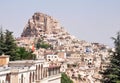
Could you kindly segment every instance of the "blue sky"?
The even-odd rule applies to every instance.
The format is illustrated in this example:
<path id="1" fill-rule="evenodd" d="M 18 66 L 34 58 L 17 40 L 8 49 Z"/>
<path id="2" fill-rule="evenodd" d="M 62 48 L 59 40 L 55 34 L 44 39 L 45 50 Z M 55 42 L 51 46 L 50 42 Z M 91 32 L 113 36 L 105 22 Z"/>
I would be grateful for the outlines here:
<path id="1" fill-rule="evenodd" d="M 14 32 L 15 37 L 19 37 L 22 32 L 24 27 L 27 23 L 28 19 L 32 17 L 32 15 L 36 12 L 40 12 L 45 13 L 52 16 L 58 20 L 63 27 L 65 27 L 65 29 L 73 35 L 82 40 L 85 40 L 89 42 L 97 42 L 105 44 L 112 46 L 113 45 L 112 42 L 113 42 L 110 38 L 110 37 L 115 36 L 116 32 L 118 32 L 120 29 L 120 0 L 1 0 L 0 3 L 0 24 L 4 29 L 8 29 Z"/>

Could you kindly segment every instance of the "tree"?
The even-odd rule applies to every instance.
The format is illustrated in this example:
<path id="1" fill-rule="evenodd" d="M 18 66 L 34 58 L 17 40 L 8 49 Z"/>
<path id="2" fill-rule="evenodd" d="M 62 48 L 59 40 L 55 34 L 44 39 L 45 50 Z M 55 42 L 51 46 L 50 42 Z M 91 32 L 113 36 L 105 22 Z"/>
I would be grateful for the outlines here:
<path id="1" fill-rule="evenodd" d="M 102 78 L 103 83 L 120 83 L 120 31 L 119 33 L 118 31 L 117 36 L 116 38 L 112 37 L 112 38 L 114 41 L 115 48 L 115 52 L 113 52 L 110 58 L 110 63 L 108 68 L 102 73 L 103 75 L 103 80 Z"/>
<path id="2" fill-rule="evenodd" d="M 64 73 L 62 73 L 61 82 L 62 83 L 73 83 L 73 81 Z"/>
<path id="3" fill-rule="evenodd" d="M 14 32 L 12 32 L 8 30 L 6 30 L 5 33 L 5 42 L 4 40 L 5 48 L 4 52 L 6 55 L 10 55 L 10 60 L 15 60 L 16 56 L 17 58 L 16 53 L 17 46 L 14 39 L 14 38 L 12 34 Z"/>
<path id="4" fill-rule="evenodd" d="M 48 44 L 43 41 L 43 38 L 40 39 L 40 37 L 37 41 L 36 47 L 37 49 L 41 48 L 48 49 L 48 48 L 53 49 L 52 45 Z"/>
<path id="5" fill-rule="evenodd" d="M 36 59 L 35 55 L 33 54 L 32 53 L 32 52 L 25 51 L 27 50 L 23 47 L 18 47 L 16 53 L 17 56 L 19 56 L 15 59 L 18 60 L 27 60 L 25 59 L 29 60 Z"/>
<path id="6" fill-rule="evenodd" d="M 3 53 L 10 56 L 10 60 L 12 61 L 17 60 L 25 60 L 36 59 L 35 55 L 33 54 L 31 53 L 33 52 L 26 51 L 26 49 L 22 47 L 18 47 L 16 44 L 15 40 L 12 34 L 14 32 L 12 32 L 8 30 L 7 30 L 3 33 L 2 29 L 0 29 L 0 55 L 4 54 Z"/>
<path id="7" fill-rule="evenodd" d="M 3 47 L 5 47 L 4 40 L 4 36 L 2 28 L 0 28 L 0 55 L 3 55 L 1 54 L 5 52 L 3 52 L 5 48 Z"/>

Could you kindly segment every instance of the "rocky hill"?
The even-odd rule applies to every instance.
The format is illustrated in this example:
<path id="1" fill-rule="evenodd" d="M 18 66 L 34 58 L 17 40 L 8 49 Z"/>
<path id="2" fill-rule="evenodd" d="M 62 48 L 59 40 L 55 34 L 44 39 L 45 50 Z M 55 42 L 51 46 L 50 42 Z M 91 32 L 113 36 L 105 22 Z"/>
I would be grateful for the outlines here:
<path id="1" fill-rule="evenodd" d="M 60 49 L 64 49 L 62 50 L 68 51 L 80 53 L 84 53 L 87 47 L 90 50 L 88 51 L 94 52 L 92 51 L 96 52 L 104 48 L 106 48 L 105 46 L 98 43 L 89 43 L 85 41 L 81 40 L 80 40 L 76 38 L 72 35 L 71 35 L 61 26 L 60 25 L 58 21 L 54 18 L 48 15 L 41 13 L 37 12 L 36 14 L 35 12 L 31 19 L 29 19 L 27 24 L 24 29 L 21 35 L 21 37 L 37 38 L 41 37 L 41 35 L 44 39 L 44 41 L 52 45 L 53 45 L 54 48 L 59 50 Z"/>
<path id="2" fill-rule="evenodd" d="M 52 17 L 42 13 L 34 13 L 34 14 L 30 20 L 29 18 L 27 25 L 25 27 L 23 32 L 21 36 L 24 37 L 35 37 L 33 36 L 37 37 L 41 35 L 42 34 L 56 34 L 60 32 L 64 32 L 63 28 L 60 26 L 58 21 Z"/>
<path id="3" fill-rule="evenodd" d="M 48 54 L 58 54 L 61 52 L 62 52 L 66 53 L 67 57 L 66 59 L 65 57 L 65 62 L 66 60 L 68 65 L 70 63 L 74 64 L 78 64 L 77 69 L 76 69 L 73 67 L 74 72 L 73 71 L 67 71 L 69 76 L 72 78 L 73 75 L 75 71 L 77 76 L 76 77 L 80 74 L 81 77 L 83 77 L 84 81 L 90 81 L 89 83 L 94 83 L 98 83 L 99 79 L 101 76 L 98 72 L 105 69 L 103 68 L 105 67 L 108 60 L 109 55 L 108 52 L 108 47 L 102 44 L 96 43 L 89 43 L 83 40 L 80 40 L 75 37 L 67 32 L 62 26 L 61 27 L 59 23 L 57 20 L 50 16 L 42 13 L 37 13 L 39 12 L 35 13 L 34 14 L 31 19 L 29 19 L 27 24 L 24 29 L 22 35 L 21 33 L 21 38 L 17 39 L 17 43 L 19 47 L 20 46 L 28 48 L 33 48 L 34 45 L 36 45 L 36 41 L 37 41 L 40 39 L 46 43 L 51 45 L 54 48 L 50 49 L 35 49 L 34 53 L 36 54 L 39 59 L 41 55 L 45 56 Z M 80 83 L 84 83 L 83 82 L 83 80 L 82 82 Z M 84 82 L 85 83 L 87 83 L 89 82 Z M 79 73 L 77 71 L 75 70 L 79 71 Z"/>

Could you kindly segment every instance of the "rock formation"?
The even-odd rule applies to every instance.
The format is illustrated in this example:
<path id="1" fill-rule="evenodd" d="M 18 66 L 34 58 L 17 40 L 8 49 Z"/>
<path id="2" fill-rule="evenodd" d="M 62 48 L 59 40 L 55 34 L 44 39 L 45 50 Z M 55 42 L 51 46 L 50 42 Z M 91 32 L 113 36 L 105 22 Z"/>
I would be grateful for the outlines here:
<path id="1" fill-rule="evenodd" d="M 90 83 L 94 83 L 92 81 L 96 80 L 93 78 L 94 73 L 96 75 L 96 71 L 98 73 L 99 70 L 103 70 L 105 68 L 101 67 L 107 64 L 102 64 L 106 62 L 107 62 L 108 56 L 109 58 L 108 50 L 107 46 L 97 43 L 89 43 L 83 40 L 80 40 L 71 35 L 62 27 L 60 25 L 58 21 L 52 17 L 42 13 L 34 13 L 34 14 L 31 19 L 29 19 L 27 24 L 24 29 L 20 39 L 16 42 L 18 42 L 18 46 L 26 47 L 27 48 L 31 45 L 35 44 L 36 39 L 43 37 L 44 41 L 53 46 L 53 49 L 37 49 L 36 51 L 36 55 L 46 55 L 49 50 L 51 54 L 54 54 L 61 51 L 61 52 L 65 52 L 68 57 L 67 57 L 66 61 L 71 64 L 71 62 L 80 64 L 77 69 L 81 69 L 80 68 L 82 69 L 77 71 L 81 72 L 83 71 L 86 75 L 88 77 L 84 77 L 90 81 Z M 95 72 L 92 72 L 93 74 L 91 75 L 91 72 L 87 72 L 89 73 L 85 72 L 91 70 L 91 69 L 95 71 Z M 97 79 L 99 78 L 98 76 Z"/>
<path id="2" fill-rule="evenodd" d="M 100 45 L 99 43 L 89 43 L 85 41 L 81 40 L 78 39 L 71 35 L 62 27 L 60 25 L 58 21 L 52 17 L 48 15 L 41 13 L 37 13 L 39 12 L 35 13 L 34 14 L 31 19 L 29 19 L 27 24 L 24 29 L 22 35 L 21 33 L 21 37 L 29 37 L 28 39 L 26 40 L 30 41 L 30 39 L 29 38 L 32 38 L 33 41 L 34 38 L 38 38 L 42 36 L 46 42 L 50 44 L 57 50 L 62 50 L 60 49 L 67 51 L 67 52 L 69 51 L 70 52 L 82 54 L 86 51 L 86 47 L 87 49 L 87 51 L 94 52 L 92 51 L 96 52 L 100 51 L 103 46 L 104 48 L 104 45 Z"/>
<path id="3" fill-rule="evenodd" d="M 21 36 L 24 37 L 37 37 L 41 35 L 42 34 L 56 34 L 62 31 L 63 31 L 62 28 L 57 21 L 57 20 L 52 17 L 42 13 L 34 13 L 34 14 L 30 20 L 29 18 L 27 25 L 25 27 L 23 32 Z"/>

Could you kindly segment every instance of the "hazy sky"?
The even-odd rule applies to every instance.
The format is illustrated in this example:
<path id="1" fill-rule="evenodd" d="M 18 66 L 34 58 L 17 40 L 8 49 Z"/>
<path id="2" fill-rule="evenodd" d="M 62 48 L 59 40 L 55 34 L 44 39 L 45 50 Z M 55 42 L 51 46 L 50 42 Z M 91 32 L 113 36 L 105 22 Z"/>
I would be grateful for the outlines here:
<path id="1" fill-rule="evenodd" d="M 28 19 L 32 17 L 32 15 L 36 12 L 40 12 L 45 13 L 52 16 L 58 20 L 63 27 L 65 27 L 65 29 L 73 35 L 82 40 L 85 40 L 89 42 L 97 42 L 106 44 L 112 46 L 112 41 L 110 38 L 110 37 L 115 36 L 116 32 L 118 32 L 120 29 L 120 0 L 1 0 L 0 3 L 0 24 L 4 29 L 8 29 L 12 31 L 13 31 L 15 36 L 19 37 L 24 27 L 27 23 Z"/>

